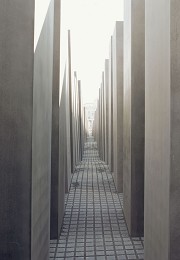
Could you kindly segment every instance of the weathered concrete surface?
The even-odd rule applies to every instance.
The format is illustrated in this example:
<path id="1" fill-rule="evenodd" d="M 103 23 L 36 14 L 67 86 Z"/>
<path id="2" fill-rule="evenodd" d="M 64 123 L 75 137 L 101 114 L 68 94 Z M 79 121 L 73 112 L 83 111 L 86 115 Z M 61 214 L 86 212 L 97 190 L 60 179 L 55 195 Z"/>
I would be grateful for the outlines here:
<path id="1" fill-rule="evenodd" d="M 108 163 L 108 145 L 109 139 L 108 141 L 109 135 L 108 136 L 109 124 L 109 114 L 108 116 L 109 108 L 108 96 L 109 90 L 109 61 L 107 58 L 105 61 L 104 79 L 104 86 L 105 90 L 104 91 L 105 113 L 105 161 L 107 165 Z"/>
<path id="2" fill-rule="evenodd" d="M 104 71 L 102 74 L 101 94 L 101 117 L 102 127 L 101 131 L 102 145 L 102 160 L 105 161 L 105 101 L 104 94 L 105 90 L 104 87 Z"/>
<path id="3" fill-rule="evenodd" d="M 72 76 L 71 59 L 71 34 L 69 29 L 68 31 L 68 76 L 69 94 L 69 103 L 70 121 L 70 137 L 71 155 L 71 173 L 75 172 L 74 171 L 74 167 L 73 154 L 74 150 L 73 145 L 73 99 L 72 80 Z"/>
<path id="4" fill-rule="evenodd" d="M 54 1 L 51 1 L 45 21 L 39 38 L 34 56 L 34 66 L 33 99 L 33 121 L 32 144 L 32 199 L 31 201 L 32 205 L 31 226 L 32 224 L 31 239 L 31 259 L 49 259 L 49 250 L 50 228 L 50 193 L 51 189 L 50 185 L 51 181 L 51 140 L 52 118 L 52 93 L 53 71 L 53 39 L 54 17 Z"/>
<path id="5" fill-rule="evenodd" d="M 70 114 L 70 106 L 69 101 L 70 103 L 69 94 L 69 73 L 67 73 L 66 81 L 65 90 L 65 102 L 66 100 L 64 111 L 65 109 L 65 123 L 64 121 L 65 127 L 65 131 L 64 135 L 65 141 L 65 159 L 66 157 L 65 164 L 65 193 L 68 193 L 69 191 L 71 180 L 72 175 L 71 170 L 71 139 L 70 122 L 71 117 Z"/>
<path id="6" fill-rule="evenodd" d="M 54 52 L 53 59 L 53 78 L 52 101 L 52 137 L 51 160 L 51 214 L 50 235 L 51 239 L 58 239 L 60 231 L 59 226 L 59 212 L 58 210 L 60 201 L 59 200 L 58 186 L 59 180 L 59 82 L 60 60 L 60 0 L 55 0 L 54 3 L 54 45 L 53 54 Z M 61 216 L 60 219 L 61 221 Z"/>
<path id="7" fill-rule="evenodd" d="M 123 22 L 116 22 L 115 28 L 113 36 L 113 72 L 113 161 L 114 175 L 115 183 L 117 191 L 122 193 L 123 191 Z"/>
<path id="8" fill-rule="evenodd" d="M 95 127 L 94 132 L 97 143 L 97 147 L 99 151 L 99 100 L 97 100 L 97 108 L 95 114 Z"/>
<path id="9" fill-rule="evenodd" d="M 67 73 L 65 68 L 64 75 L 64 76 L 62 88 L 60 99 L 59 118 L 59 171 L 58 190 L 58 196 L 59 202 L 58 206 L 59 220 L 59 229 L 60 227 L 60 223 L 62 223 L 62 221 L 64 213 L 64 209 L 65 191 L 65 185 L 66 165 L 67 161 L 66 152 L 67 152 L 66 141 L 67 136 L 66 135 L 66 79 Z"/>
<path id="10" fill-rule="evenodd" d="M 176 260 L 180 259 L 180 222 L 179 218 L 180 214 L 180 156 L 180 86 L 179 84 L 180 80 L 180 21 L 179 17 L 180 9 L 180 1 L 167 1 L 163 0 L 159 1 L 151 0 L 147 0 L 146 3 L 146 99 L 146 103 L 145 162 L 145 260 L 155 259 L 162 260 Z"/>
<path id="11" fill-rule="evenodd" d="M 75 166 L 79 163 L 80 159 L 80 121 L 80 108 L 79 110 L 80 104 L 80 100 L 79 83 L 76 72 L 74 72 L 74 81 L 72 91 L 72 112 L 73 110 L 72 117 L 72 123 L 73 141 L 73 169 L 75 169 Z"/>
<path id="12" fill-rule="evenodd" d="M 77 109 L 78 103 L 77 95 L 78 85 L 78 81 L 77 74 L 78 73 L 74 72 L 74 78 L 73 95 L 73 136 L 74 146 L 73 144 L 74 148 L 74 169 L 77 164 L 78 160 L 78 113 Z"/>
<path id="13" fill-rule="evenodd" d="M 145 4 L 144 0 L 125 0 L 124 25 L 124 95 L 123 128 L 123 180 L 124 202 L 124 211 L 130 235 L 135 236 L 139 236 L 143 235 L 144 220 L 144 133 L 144 129 L 145 85 Z"/>
<path id="14" fill-rule="evenodd" d="M 103 129 L 103 93 L 102 82 L 101 85 L 99 93 L 99 97 L 100 103 L 99 101 L 100 108 L 99 106 L 100 116 L 99 115 L 100 122 L 100 159 L 103 160 L 103 151 L 104 147 L 103 140 L 104 142 Z"/>
<path id="15" fill-rule="evenodd" d="M 77 83 L 78 81 L 76 73 L 74 71 L 74 79 L 72 87 L 72 112 L 73 110 L 72 115 L 72 125 L 73 141 L 73 172 L 74 172 L 76 164 L 77 154 L 76 155 L 77 143 L 77 139 L 76 118 L 76 101 L 75 97 L 76 93 L 76 87 L 78 83 Z"/>
<path id="16" fill-rule="evenodd" d="M 109 100 L 109 111 L 108 115 L 109 119 L 109 123 L 108 140 L 109 140 L 108 145 L 108 161 L 110 170 L 113 172 L 113 86 L 112 88 L 113 84 L 112 67 L 113 62 L 112 53 L 112 36 L 111 38 L 110 45 L 109 62 L 109 94 L 108 92 Z"/>
<path id="17" fill-rule="evenodd" d="M 52 110 L 52 77 L 53 55 L 53 39 L 54 1 L 51 2 L 37 45 L 35 53 L 34 52 L 34 2 L 28 1 L 15 0 L 12 4 L 6 1 L 1 2 L 0 15 L 0 51 L 1 55 L 0 78 L 1 85 L 0 90 L 0 95 L 1 99 L 0 104 L 0 157 L 1 177 L 0 188 L 1 192 L 0 201 L 0 213 L 1 217 L 0 224 L 0 259 L 12 260 L 37 259 L 49 259 L 50 213 L 50 184 L 51 162 L 51 132 Z"/>
<path id="18" fill-rule="evenodd" d="M 78 88 L 79 104 L 79 137 L 80 135 L 79 146 L 80 146 L 79 149 L 79 160 L 81 161 L 82 159 L 84 146 L 83 145 L 83 137 L 82 130 L 83 132 L 82 127 L 83 127 L 82 116 L 82 102 L 81 87 L 81 82 L 82 81 L 78 80 Z"/>
<path id="19" fill-rule="evenodd" d="M 101 90 L 99 87 L 99 97 L 98 102 L 99 100 L 98 104 L 99 118 L 98 117 L 99 121 L 99 154 L 101 160 L 102 158 L 102 144 L 101 131 L 102 127 L 101 116 Z"/>
<path id="20" fill-rule="evenodd" d="M 33 64 L 34 48 L 33 44 L 34 30 L 33 20 L 34 18 L 34 2 L 30 1 L 19 1 L 15 0 L 11 5 L 5 0 L 1 1 L 0 16 L 0 111 L 0 164 L 1 174 L 0 189 L 1 193 L 0 200 L 0 259 L 10 259 L 19 260 L 30 259 L 31 231 L 31 186 L 32 172 L 31 168 L 32 148 L 32 117 L 33 95 Z M 22 8 L 17 8 L 18 5 Z"/>

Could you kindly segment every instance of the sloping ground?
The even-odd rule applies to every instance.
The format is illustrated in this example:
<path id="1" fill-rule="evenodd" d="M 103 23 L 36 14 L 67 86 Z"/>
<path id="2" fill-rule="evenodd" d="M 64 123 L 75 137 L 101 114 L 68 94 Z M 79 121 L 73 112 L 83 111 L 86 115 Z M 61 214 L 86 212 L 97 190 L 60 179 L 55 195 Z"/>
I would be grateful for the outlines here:
<path id="1" fill-rule="evenodd" d="M 70 192 L 67 198 L 65 214 L 61 235 L 58 242 L 56 241 L 51 241 L 50 248 L 50 259 L 56 260 L 61 259 L 103 259 L 111 260 L 109 259 L 144 259 L 143 238 L 137 238 L 131 239 L 128 234 L 127 228 L 124 217 L 122 208 L 123 199 L 121 194 L 117 194 L 112 176 L 104 162 L 100 161 L 95 141 L 91 138 L 87 144 L 86 142 L 83 161 L 77 166 L 76 171 L 73 175 Z"/>

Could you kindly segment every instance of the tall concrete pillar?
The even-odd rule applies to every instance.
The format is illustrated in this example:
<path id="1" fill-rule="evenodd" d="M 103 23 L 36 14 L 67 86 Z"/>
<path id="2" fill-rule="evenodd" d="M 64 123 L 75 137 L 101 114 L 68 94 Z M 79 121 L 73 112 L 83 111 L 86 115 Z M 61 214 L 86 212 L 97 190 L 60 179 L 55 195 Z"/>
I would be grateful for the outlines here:
<path id="1" fill-rule="evenodd" d="M 65 90 L 64 98 L 65 102 L 64 107 L 65 119 L 64 123 L 65 127 L 65 131 L 64 135 L 65 145 L 64 147 L 65 151 L 65 193 L 68 193 L 70 187 L 72 174 L 71 169 L 72 169 L 71 164 L 71 150 L 72 152 L 71 143 L 71 123 L 70 106 L 69 89 L 70 89 L 69 82 L 69 70 L 68 73 L 66 75 L 66 81 L 64 86 Z M 62 149 L 62 148 L 63 147 L 59 148 Z"/>
<path id="2" fill-rule="evenodd" d="M 99 152 L 100 158 L 102 161 L 102 108 L 101 93 L 101 87 L 99 90 Z"/>
<path id="3" fill-rule="evenodd" d="M 81 88 L 81 82 L 82 81 L 78 80 L 78 88 L 79 104 L 79 142 L 80 146 L 79 153 L 79 157 L 80 161 L 82 160 L 83 150 L 83 146 L 82 142 L 83 144 L 82 137 L 82 103 Z"/>
<path id="4" fill-rule="evenodd" d="M 145 88 L 145 0 L 125 0 L 124 25 L 124 100 L 123 133 L 123 152 L 124 156 L 123 161 L 123 180 L 124 202 L 124 212 L 129 232 L 131 236 L 139 236 L 143 235 L 144 221 L 144 153 L 144 130 Z"/>
<path id="5" fill-rule="evenodd" d="M 72 76 L 71 59 L 71 37 L 70 30 L 68 30 L 68 76 L 69 94 L 69 102 L 70 120 L 70 137 L 71 155 L 71 173 L 75 172 L 74 171 L 74 167 L 73 154 L 74 150 L 73 145 L 74 145 L 73 140 L 73 98 L 72 81 Z"/>
<path id="6" fill-rule="evenodd" d="M 102 109 L 102 160 L 105 161 L 105 100 L 104 95 L 105 97 L 104 92 L 105 92 L 104 89 L 104 73 L 103 71 L 102 76 L 101 92 L 101 99 L 102 105 L 101 103 Z"/>
<path id="7" fill-rule="evenodd" d="M 78 80 L 77 89 L 77 101 L 78 99 L 77 106 L 77 113 L 78 117 L 77 120 L 78 126 L 77 124 L 78 134 L 78 152 L 77 150 L 78 154 L 78 164 L 81 160 L 81 155 L 80 151 L 81 153 L 80 137 L 80 125 L 81 121 L 80 123 L 81 118 L 80 111 L 80 103 L 81 105 L 80 98 L 81 98 L 80 95 L 80 88 L 81 84 L 80 80 Z"/>
<path id="8" fill-rule="evenodd" d="M 74 71 L 74 82 L 72 95 L 73 99 L 72 114 L 73 140 L 73 167 L 75 170 L 75 166 L 79 163 L 80 159 L 80 114 L 79 107 L 80 105 L 79 84 L 76 71 L 75 73 Z"/>
<path id="9" fill-rule="evenodd" d="M 100 95 L 100 101 L 101 109 L 100 107 L 101 114 L 100 112 L 101 120 L 101 131 L 100 135 L 101 139 L 101 160 L 103 160 L 104 150 L 104 139 L 103 130 L 104 132 L 103 125 L 103 91 L 102 84 L 101 82 Z"/>
<path id="10" fill-rule="evenodd" d="M 108 133 L 109 129 L 109 95 L 108 97 L 109 89 L 109 61 L 107 58 L 105 61 L 105 67 L 104 78 L 105 94 L 105 161 L 107 165 L 108 163 L 108 147 L 109 137 Z"/>
<path id="11" fill-rule="evenodd" d="M 4 0 L 1 2 L 0 15 L 0 51 L 1 55 L 0 64 L 0 147 L 0 163 L 1 175 L 0 188 L 1 192 L 0 201 L 0 259 L 27 260 L 49 259 L 50 219 L 50 194 L 51 152 L 52 106 L 53 59 L 53 38 L 54 16 L 54 1 L 49 1 L 50 4 L 44 17 L 41 17 L 41 11 L 37 17 L 34 24 L 34 1 L 29 0 L 25 1 L 21 0 L 10 2 Z M 36 31 L 38 18 L 42 18 L 43 22 L 34 45 L 34 31 Z"/>
<path id="12" fill-rule="evenodd" d="M 113 62 L 112 51 L 112 38 L 111 36 L 110 46 L 109 63 L 109 94 L 108 92 L 109 100 L 109 129 L 108 134 L 109 138 L 108 151 L 108 159 L 110 171 L 114 172 L 113 171 L 113 86 L 112 88 L 113 84 L 112 67 Z"/>
<path id="13" fill-rule="evenodd" d="M 63 211 L 59 212 L 59 208 L 61 201 L 59 190 L 59 177 L 60 179 L 59 172 L 59 131 L 59 87 L 60 55 L 60 0 L 54 0 L 54 13 L 55 11 L 54 20 L 54 33 L 53 66 L 53 78 L 52 101 L 52 136 L 51 159 L 51 216 L 50 235 L 51 239 L 58 239 L 60 232 L 62 219 L 63 215 Z"/>
<path id="14" fill-rule="evenodd" d="M 145 260 L 153 259 L 164 260 L 176 260 L 180 259 L 180 199 L 180 140 L 180 79 L 180 21 L 179 17 L 180 9 L 180 1 L 154 1 L 147 0 L 146 4 L 146 90 L 145 99 L 146 103 L 145 152 Z"/>
<path id="15" fill-rule="evenodd" d="M 99 98 L 97 101 L 96 117 L 96 130 L 97 142 L 97 146 L 99 152 L 99 141 L 100 143 L 99 138 Z"/>
<path id="16" fill-rule="evenodd" d="M 115 184 L 118 192 L 123 192 L 123 22 L 116 22 L 115 29 L 113 36 L 113 154 L 114 174 Z"/>
<path id="17" fill-rule="evenodd" d="M 58 224 L 57 222 L 58 231 L 60 232 L 62 220 L 63 220 L 64 210 L 65 190 L 65 188 L 67 184 L 65 186 L 65 182 L 67 182 L 67 179 L 66 174 L 67 174 L 66 167 L 66 137 L 67 139 L 66 132 L 66 79 L 67 73 L 65 68 L 64 75 L 62 89 L 60 98 L 59 115 L 59 175 L 57 181 L 58 190 L 57 188 L 58 203 L 57 207 L 58 217 Z"/>
<path id="18" fill-rule="evenodd" d="M 72 152 L 73 154 L 73 172 L 74 172 L 76 164 L 76 141 L 77 143 L 76 134 L 76 108 L 75 110 L 76 106 L 76 101 L 75 96 L 76 92 L 75 91 L 77 84 L 77 76 L 75 72 L 74 75 L 74 80 L 72 88 L 72 126 L 73 142 Z"/>

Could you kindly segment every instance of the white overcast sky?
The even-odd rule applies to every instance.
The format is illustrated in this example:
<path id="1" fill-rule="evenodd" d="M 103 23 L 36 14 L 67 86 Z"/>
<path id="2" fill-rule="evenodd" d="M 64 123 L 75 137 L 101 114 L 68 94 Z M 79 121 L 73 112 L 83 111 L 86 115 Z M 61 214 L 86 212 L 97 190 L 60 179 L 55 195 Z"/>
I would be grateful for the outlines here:
<path id="1" fill-rule="evenodd" d="M 61 3 L 61 83 L 62 81 L 62 75 L 64 70 L 67 51 L 66 52 L 67 42 L 67 30 L 71 29 L 72 53 L 72 67 L 73 71 L 77 71 L 77 76 L 81 81 L 84 103 L 92 101 L 97 98 L 98 90 L 101 83 L 102 72 L 104 69 L 104 59 L 109 57 L 109 48 L 110 38 L 114 31 L 115 21 L 119 21 L 123 20 L 123 0 L 62 0 Z"/>

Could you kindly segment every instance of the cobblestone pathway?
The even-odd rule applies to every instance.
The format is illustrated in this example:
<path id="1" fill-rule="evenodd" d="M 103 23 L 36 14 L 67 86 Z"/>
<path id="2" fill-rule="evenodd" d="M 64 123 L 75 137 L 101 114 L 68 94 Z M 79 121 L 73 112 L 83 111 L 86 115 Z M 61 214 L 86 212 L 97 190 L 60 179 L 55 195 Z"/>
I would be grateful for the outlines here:
<path id="1" fill-rule="evenodd" d="M 51 241 L 50 248 L 50 259 L 58 260 L 63 259 L 90 259 L 94 260 L 105 259 L 109 260 L 112 259 L 143 259 L 143 238 L 136 238 L 132 239 L 129 237 L 122 209 L 123 199 L 121 194 L 117 194 L 112 176 L 104 162 L 100 161 L 96 147 L 96 143 L 92 140 L 86 144 L 83 161 L 77 166 L 76 171 L 73 176 L 69 195 L 67 197 L 65 213 L 61 236 L 60 235 L 59 241 Z"/>

